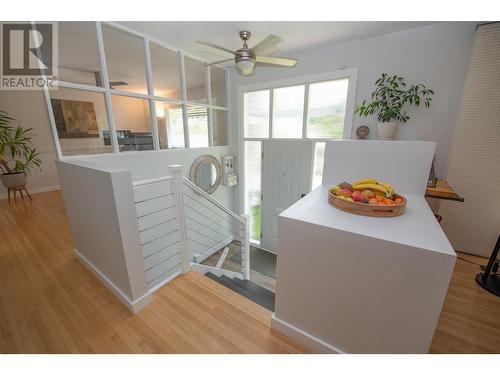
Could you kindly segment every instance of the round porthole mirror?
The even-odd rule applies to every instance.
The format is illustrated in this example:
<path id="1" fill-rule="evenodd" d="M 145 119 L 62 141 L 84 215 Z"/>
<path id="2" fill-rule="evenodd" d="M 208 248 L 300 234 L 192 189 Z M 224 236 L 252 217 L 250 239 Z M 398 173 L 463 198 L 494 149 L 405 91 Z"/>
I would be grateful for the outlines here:
<path id="1" fill-rule="evenodd" d="M 193 163 L 190 170 L 190 180 L 197 186 L 209 194 L 212 194 L 218 187 L 220 183 L 221 177 L 221 167 L 219 161 L 214 157 L 210 155 L 203 155 L 196 159 Z"/>

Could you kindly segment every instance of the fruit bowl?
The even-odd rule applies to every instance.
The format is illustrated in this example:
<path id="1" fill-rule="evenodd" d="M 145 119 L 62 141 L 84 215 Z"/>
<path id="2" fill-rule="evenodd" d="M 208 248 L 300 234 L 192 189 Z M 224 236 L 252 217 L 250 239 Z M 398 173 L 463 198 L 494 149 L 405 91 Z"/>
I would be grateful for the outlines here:
<path id="1" fill-rule="evenodd" d="M 407 202 L 406 198 L 394 192 L 392 185 L 372 179 L 364 179 L 351 184 L 344 182 L 330 188 L 328 192 L 328 200 L 329 204 L 340 210 L 351 213 L 365 216 L 380 217 L 396 217 L 404 214 Z"/>

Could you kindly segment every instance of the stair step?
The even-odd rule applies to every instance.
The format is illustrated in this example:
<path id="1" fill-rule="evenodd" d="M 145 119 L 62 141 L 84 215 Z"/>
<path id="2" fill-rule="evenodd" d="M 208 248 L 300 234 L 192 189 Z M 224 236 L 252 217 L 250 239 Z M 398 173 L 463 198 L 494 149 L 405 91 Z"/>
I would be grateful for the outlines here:
<path id="1" fill-rule="evenodd" d="M 203 274 L 207 277 L 215 281 L 219 281 L 219 276 L 216 275 L 210 272 L 206 272 L 208 273 Z"/>
<path id="2" fill-rule="evenodd" d="M 233 278 L 233 281 L 241 287 L 249 291 L 258 295 L 263 299 L 268 301 L 272 306 L 274 312 L 275 293 L 249 280 L 244 280 L 237 278 Z"/>
<path id="3" fill-rule="evenodd" d="M 224 275 L 219 278 L 229 284 L 231 289 L 236 292 L 244 296 L 271 311 L 274 311 L 275 299 L 273 294 L 272 296 L 267 293 L 263 292 L 258 285 L 250 281 L 246 281 L 246 283 L 242 283 L 244 281 L 237 278 L 232 279 Z"/>
<path id="4" fill-rule="evenodd" d="M 237 278 L 232 279 L 224 275 L 220 276 L 220 277 L 208 271 L 205 275 L 206 276 L 213 280 L 260 305 L 273 312 L 275 303 L 274 293 L 267 290 L 250 281 L 246 280 L 244 281 Z M 263 291 L 259 289 L 265 289 Z"/>

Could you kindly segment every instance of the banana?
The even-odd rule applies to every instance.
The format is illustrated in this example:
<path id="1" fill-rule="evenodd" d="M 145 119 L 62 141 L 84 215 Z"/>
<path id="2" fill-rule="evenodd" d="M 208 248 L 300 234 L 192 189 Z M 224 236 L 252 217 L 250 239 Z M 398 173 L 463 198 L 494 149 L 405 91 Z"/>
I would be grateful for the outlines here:
<path id="1" fill-rule="evenodd" d="M 379 184 L 380 185 L 386 188 L 388 196 L 390 196 L 394 195 L 394 188 L 391 184 L 384 182 L 380 181 Z"/>
<path id="2" fill-rule="evenodd" d="M 389 194 L 387 188 L 381 185 L 372 183 L 367 183 L 365 184 L 353 184 L 353 188 L 356 190 L 363 190 L 367 189 L 371 190 L 375 192 L 377 191 L 382 193 L 385 195 Z"/>
<path id="3" fill-rule="evenodd" d="M 353 187 L 354 185 L 367 184 L 376 184 L 379 182 L 375 179 L 371 178 L 365 178 L 356 181 L 352 183 Z"/>
<path id="4" fill-rule="evenodd" d="M 332 193 L 334 193 L 335 194 L 339 189 L 340 191 L 340 186 L 336 185 L 333 185 L 330 189 Z"/>

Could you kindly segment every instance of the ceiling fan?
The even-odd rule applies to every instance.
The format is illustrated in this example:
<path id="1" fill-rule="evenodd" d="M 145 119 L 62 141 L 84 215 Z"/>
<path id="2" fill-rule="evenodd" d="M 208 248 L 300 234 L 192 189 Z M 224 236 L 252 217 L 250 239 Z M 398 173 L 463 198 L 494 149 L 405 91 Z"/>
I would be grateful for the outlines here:
<path id="1" fill-rule="evenodd" d="M 281 41 L 279 37 L 272 35 L 268 36 L 252 48 L 248 47 L 247 42 L 251 35 L 251 31 L 240 31 L 239 35 L 243 42 L 243 47 L 234 51 L 208 42 L 198 41 L 197 43 L 223 51 L 235 56 L 227 59 L 211 63 L 211 65 L 227 62 L 234 60 L 236 67 L 241 74 L 245 76 L 253 74 L 256 64 L 262 64 L 279 66 L 284 67 L 293 67 L 297 64 L 298 60 L 293 58 L 266 56 L 258 55 L 260 53 L 273 47 Z"/>

